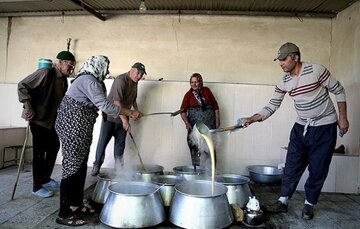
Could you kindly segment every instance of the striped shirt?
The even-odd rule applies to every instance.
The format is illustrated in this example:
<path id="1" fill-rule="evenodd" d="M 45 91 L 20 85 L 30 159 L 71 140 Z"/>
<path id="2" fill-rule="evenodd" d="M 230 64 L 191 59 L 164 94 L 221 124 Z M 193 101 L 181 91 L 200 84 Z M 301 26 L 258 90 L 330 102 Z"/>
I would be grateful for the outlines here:
<path id="1" fill-rule="evenodd" d="M 261 114 L 262 120 L 264 120 L 271 116 L 280 106 L 286 93 L 288 93 L 294 101 L 294 105 L 298 116 L 296 120 L 297 123 L 303 125 L 318 126 L 325 125 L 337 122 L 337 114 L 333 103 L 330 97 L 329 92 L 334 94 L 337 102 L 346 102 L 346 97 L 344 88 L 331 74 L 325 67 L 321 65 L 302 62 L 302 67 L 298 76 L 292 77 L 290 73 L 286 73 L 276 86 L 273 96 L 267 106 L 266 106 L 257 114 Z"/>

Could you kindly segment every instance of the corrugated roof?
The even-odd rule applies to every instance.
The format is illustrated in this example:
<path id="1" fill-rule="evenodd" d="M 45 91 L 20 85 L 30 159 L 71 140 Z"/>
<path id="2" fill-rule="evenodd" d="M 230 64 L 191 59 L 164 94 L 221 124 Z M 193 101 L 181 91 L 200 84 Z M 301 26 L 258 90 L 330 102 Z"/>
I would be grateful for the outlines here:
<path id="1" fill-rule="evenodd" d="M 214 14 L 255 15 L 288 16 L 329 17 L 335 17 L 337 13 L 343 10 L 358 0 L 145 0 L 147 10 L 144 14 Z M 0 0 L 0 17 L 15 16 L 51 15 L 68 14 L 92 14 L 100 19 L 104 20 L 111 15 L 118 14 L 135 14 L 139 13 L 140 0 L 103 0 L 99 1 L 95 0 Z"/>

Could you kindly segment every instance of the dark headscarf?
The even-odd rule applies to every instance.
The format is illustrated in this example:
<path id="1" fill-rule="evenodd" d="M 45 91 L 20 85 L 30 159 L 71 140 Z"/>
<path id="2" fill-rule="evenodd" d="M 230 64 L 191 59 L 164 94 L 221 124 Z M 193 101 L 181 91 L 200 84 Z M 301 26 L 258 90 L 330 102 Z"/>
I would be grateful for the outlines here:
<path id="1" fill-rule="evenodd" d="M 199 91 L 202 89 L 203 85 L 203 81 L 202 77 L 200 73 L 193 73 L 191 76 L 189 81 L 190 81 L 191 84 L 191 79 L 195 77 L 199 82 L 200 83 L 199 86 L 198 92 Z"/>

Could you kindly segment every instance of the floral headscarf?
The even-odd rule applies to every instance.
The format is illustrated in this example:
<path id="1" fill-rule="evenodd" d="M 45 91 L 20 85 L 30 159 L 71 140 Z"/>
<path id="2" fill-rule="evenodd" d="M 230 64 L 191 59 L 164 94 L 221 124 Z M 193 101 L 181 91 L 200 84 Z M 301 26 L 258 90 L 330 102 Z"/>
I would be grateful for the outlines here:
<path id="1" fill-rule="evenodd" d="M 91 74 L 101 82 L 103 81 L 108 73 L 108 69 L 110 61 L 109 61 L 108 57 L 101 55 L 97 55 L 90 57 L 83 65 L 80 69 L 77 75 L 78 76 L 86 74 Z"/>

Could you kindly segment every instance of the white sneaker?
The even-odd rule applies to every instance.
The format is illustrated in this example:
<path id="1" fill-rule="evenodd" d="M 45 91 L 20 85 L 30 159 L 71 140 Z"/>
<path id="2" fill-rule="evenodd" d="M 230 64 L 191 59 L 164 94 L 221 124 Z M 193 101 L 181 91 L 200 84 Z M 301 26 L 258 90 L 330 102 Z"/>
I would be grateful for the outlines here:
<path id="1" fill-rule="evenodd" d="M 39 189 L 38 191 L 34 192 L 32 192 L 32 194 L 37 196 L 39 197 L 46 198 L 51 197 L 55 194 L 50 190 L 48 190 L 44 188 Z"/>
<path id="2" fill-rule="evenodd" d="M 56 181 L 52 179 L 52 181 L 51 179 L 48 183 L 41 185 L 46 189 L 59 189 L 60 187 L 60 182 Z"/>

